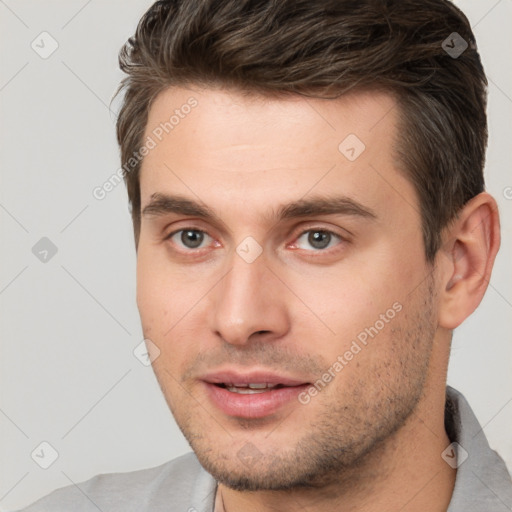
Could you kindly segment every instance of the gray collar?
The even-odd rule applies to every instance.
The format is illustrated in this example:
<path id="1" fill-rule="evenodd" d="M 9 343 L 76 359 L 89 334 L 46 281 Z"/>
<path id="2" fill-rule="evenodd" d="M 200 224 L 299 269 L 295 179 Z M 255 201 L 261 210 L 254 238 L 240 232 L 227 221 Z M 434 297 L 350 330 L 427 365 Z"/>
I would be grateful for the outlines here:
<path id="1" fill-rule="evenodd" d="M 447 385 L 447 397 L 445 415 L 445 423 L 447 432 L 452 442 L 458 443 L 458 465 L 454 489 L 449 507 L 447 512 L 510 512 L 512 508 L 512 481 L 504 462 L 498 454 L 490 448 L 484 432 L 470 406 L 462 394 L 453 388 Z"/>

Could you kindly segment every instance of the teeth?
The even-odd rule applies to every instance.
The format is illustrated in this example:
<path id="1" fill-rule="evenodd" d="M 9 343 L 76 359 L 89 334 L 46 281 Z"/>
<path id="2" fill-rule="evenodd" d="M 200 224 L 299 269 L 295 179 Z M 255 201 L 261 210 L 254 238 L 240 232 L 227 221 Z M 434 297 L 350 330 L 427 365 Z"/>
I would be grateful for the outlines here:
<path id="1" fill-rule="evenodd" d="M 226 386 L 226 389 L 231 392 L 234 392 L 240 394 L 254 394 L 266 392 L 266 389 L 253 389 L 246 387 L 245 388 L 237 387 Z"/>
<path id="2" fill-rule="evenodd" d="M 273 388 L 277 387 L 277 384 L 261 383 L 256 383 L 240 384 L 236 383 L 238 384 L 226 385 L 226 389 L 229 391 L 238 393 L 243 394 L 248 394 L 261 393 Z"/>
<path id="3" fill-rule="evenodd" d="M 259 389 L 272 388 L 278 386 L 274 384 L 262 383 L 249 383 L 248 386 L 249 388 L 254 389 Z"/>

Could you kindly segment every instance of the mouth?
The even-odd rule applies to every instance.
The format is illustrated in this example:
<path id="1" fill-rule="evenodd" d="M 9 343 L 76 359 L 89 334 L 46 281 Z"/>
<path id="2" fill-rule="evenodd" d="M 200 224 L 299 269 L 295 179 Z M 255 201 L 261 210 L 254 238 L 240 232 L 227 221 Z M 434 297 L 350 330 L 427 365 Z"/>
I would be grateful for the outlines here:
<path id="1" fill-rule="evenodd" d="M 311 383 L 299 380 L 262 372 L 244 374 L 237 372 L 226 372 L 209 375 L 202 379 L 209 399 L 213 406 L 220 410 L 229 417 L 249 419 L 263 418 L 301 405 L 298 399 L 298 395 L 309 387 Z"/>
<path id="2" fill-rule="evenodd" d="M 241 394 L 253 394 L 264 393 L 276 389 L 280 389 L 286 387 L 296 387 L 294 386 L 286 386 L 283 384 L 257 383 L 239 384 L 227 384 L 222 383 L 218 384 L 213 384 L 221 388 L 226 389 L 231 392 Z"/>

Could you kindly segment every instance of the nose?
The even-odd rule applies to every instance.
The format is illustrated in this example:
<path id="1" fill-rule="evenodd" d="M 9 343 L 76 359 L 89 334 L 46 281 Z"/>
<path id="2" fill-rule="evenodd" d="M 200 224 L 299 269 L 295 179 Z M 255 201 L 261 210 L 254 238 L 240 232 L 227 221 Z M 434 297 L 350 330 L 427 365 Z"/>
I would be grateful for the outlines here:
<path id="1" fill-rule="evenodd" d="M 280 338 L 290 329 L 289 314 L 286 302 L 289 298 L 286 294 L 282 284 L 268 267 L 263 254 L 250 264 L 234 252 L 230 269 L 224 276 L 209 296 L 209 316 L 212 332 L 225 341 L 233 345 L 245 345 L 254 337 L 269 339 Z"/>

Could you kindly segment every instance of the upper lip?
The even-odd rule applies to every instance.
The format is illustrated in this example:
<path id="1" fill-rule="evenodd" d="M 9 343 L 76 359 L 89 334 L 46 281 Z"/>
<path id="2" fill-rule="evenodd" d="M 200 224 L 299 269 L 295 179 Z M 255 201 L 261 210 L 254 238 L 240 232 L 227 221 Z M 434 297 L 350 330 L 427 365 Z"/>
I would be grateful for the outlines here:
<path id="1" fill-rule="evenodd" d="M 248 370 L 244 371 L 236 370 L 225 370 L 223 371 L 211 372 L 201 377 L 201 380 L 215 384 L 236 384 L 265 383 L 277 385 L 280 384 L 286 386 L 295 386 L 309 383 L 306 381 L 292 378 L 267 371 L 257 370 Z"/>

